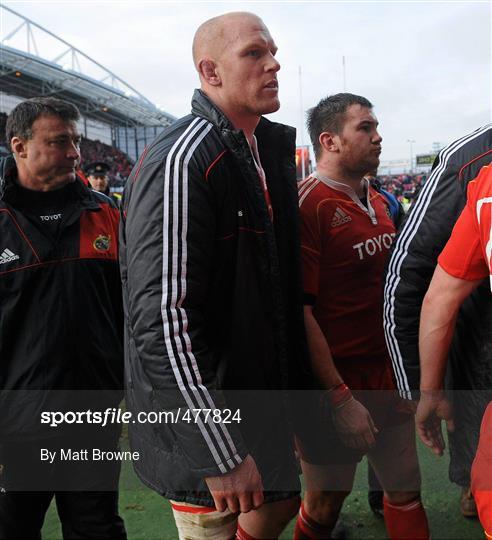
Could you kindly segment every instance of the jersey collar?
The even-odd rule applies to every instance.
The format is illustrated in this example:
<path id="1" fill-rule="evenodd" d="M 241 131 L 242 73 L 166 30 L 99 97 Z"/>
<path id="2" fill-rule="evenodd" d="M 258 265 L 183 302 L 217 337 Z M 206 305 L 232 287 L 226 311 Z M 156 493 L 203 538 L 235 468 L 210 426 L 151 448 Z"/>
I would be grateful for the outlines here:
<path id="1" fill-rule="evenodd" d="M 367 208 L 362 202 L 352 187 L 322 175 L 314 170 L 311 176 L 316 178 L 329 187 L 344 193 L 349 196 L 352 201 L 363 211 L 368 215 L 374 225 L 377 224 L 376 214 L 370 202 L 370 194 L 369 192 L 370 184 L 368 179 L 364 177 L 362 181 L 367 197 Z"/>

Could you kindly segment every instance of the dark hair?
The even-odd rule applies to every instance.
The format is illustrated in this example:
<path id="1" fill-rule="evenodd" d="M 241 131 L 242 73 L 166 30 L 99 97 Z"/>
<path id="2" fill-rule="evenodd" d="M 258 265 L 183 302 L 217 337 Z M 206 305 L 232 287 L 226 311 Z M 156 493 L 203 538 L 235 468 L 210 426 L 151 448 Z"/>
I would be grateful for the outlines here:
<path id="1" fill-rule="evenodd" d="M 348 93 L 339 93 L 322 99 L 316 106 L 308 110 L 307 115 L 307 127 L 313 146 L 316 158 L 318 158 L 321 152 L 321 146 L 319 142 L 319 137 L 321 133 L 328 132 L 340 134 L 344 124 L 345 114 L 349 106 L 357 104 L 363 107 L 372 108 L 372 103 L 364 97 Z"/>
<path id="2" fill-rule="evenodd" d="M 47 97 L 45 98 L 33 98 L 19 103 L 11 112 L 8 116 L 6 123 L 6 137 L 9 148 L 12 137 L 19 137 L 27 140 L 32 138 L 33 134 L 32 130 L 32 126 L 39 117 L 44 115 L 49 116 L 56 116 L 67 122 L 79 120 L 80 116 L 78 108 L 71 103 L 55 98 Z"/>

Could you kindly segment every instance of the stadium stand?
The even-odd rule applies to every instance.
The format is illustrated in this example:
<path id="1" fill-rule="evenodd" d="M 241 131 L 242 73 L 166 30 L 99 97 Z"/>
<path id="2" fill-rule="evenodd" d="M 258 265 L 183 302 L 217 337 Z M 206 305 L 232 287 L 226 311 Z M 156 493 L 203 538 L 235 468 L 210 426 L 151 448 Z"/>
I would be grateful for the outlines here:
<path id="1" fill-rule="evenodd" d="M 0 37 L 0 155 L 8 152 L 5 136 L 5 123 L 7 115 L 20 101 L 34 97 L 52 96 L 74 103 L 80 110 L 82 117 L 78 127 L 83 137 L 81 148 L 83 163 L 94 161 L 105 161 L 111 166 L 110 177 L 113 186 L 121 186 L 130 172 L 133 165 L 148 144 L 167 126 L 174 122 L 176 118 L 154 104 L 118 76 L 61 38 L 19 13 L 1 3 L 0 14 L 2 21 Z"/>
<path id="2" fill-rule="evenodd" d="M 97 161 L 102 161 L 106 163 L 111 167 L 108 173 L 112 186 L 122 186 L 132 170 L 134 163 L 125 153 L 118 149 L 97 140 L 93 141 L 83 137 L 81 143 L 82 167 L 86 164 Z"/>
<path id="3" fill-rule="evenodd" d="M 411 200 L 417 196 L 421 188 L 427 179 L 427 174 L 420 173 L 416 174 L 380 175 L 377 177 L 383 188 L 397 197 L 400 202 L 405 198 Z"/>

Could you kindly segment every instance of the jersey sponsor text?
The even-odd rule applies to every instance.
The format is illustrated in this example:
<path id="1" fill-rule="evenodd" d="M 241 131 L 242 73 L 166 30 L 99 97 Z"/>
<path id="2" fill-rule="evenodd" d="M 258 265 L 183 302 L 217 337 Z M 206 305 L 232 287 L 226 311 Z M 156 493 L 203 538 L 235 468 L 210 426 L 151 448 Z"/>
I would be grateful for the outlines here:
<path id="1" fill-rule="evenodd" d="M 41 215 L 40 218 L 43 221 L 52 221 L 56 220 L 61 219 L 62 215 L 61 213 L 56 213 L 58 214 L 46 215 Z"/>
<path id="2" fill-rule="evenodd" d="M 364 242 L 360 242 L 352 246 L 353 250 L 357 250 L 360 260 L 363 260 L 366 254 L 369 256 L 374 256 L 378 252 L 383 252 L 383 246 L 386 250 L 390 249 L 392 242 L 395 236 L 395 233 L 385 233 L 368 239 Z"/>

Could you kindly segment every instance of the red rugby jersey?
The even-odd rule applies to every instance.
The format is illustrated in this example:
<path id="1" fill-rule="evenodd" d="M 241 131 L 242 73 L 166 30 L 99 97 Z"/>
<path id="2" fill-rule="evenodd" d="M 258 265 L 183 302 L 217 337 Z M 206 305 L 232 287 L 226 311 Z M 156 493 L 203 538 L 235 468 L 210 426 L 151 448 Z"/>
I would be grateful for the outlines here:
<path id="1" fill-rule="evenodd" d="M 329 345 L 336 363 L 342 360 L 372 360 L 388 357 L 383 329 L 383 287 L 385 263 L 395 234 L 395 228 L 389 212 L 389 205 L 386 199 L 367 183 L 368 195 L 368 209 L 363 205 L 352 188 L 319 175 L 309 177 L 299 184 L 299 200 L 301 220 L 301 246 L 303 278 L 303 287 L 307 304 L 314 304 L 313 313 Z"/>
<path id="2" fill-rule="evenodd" d="M 451 236 L 438 259 L 440 266 L 449 274 L 462 279 L 469 280 L 483 279 L 491 274 L 492 224 L 492 166 L 485 166 L 481 170 L 477 178 L 468 183 L 467 202 L 452 232 Z M 492 275 L 491 277 L 491 289 L 492 287 Z"/>

